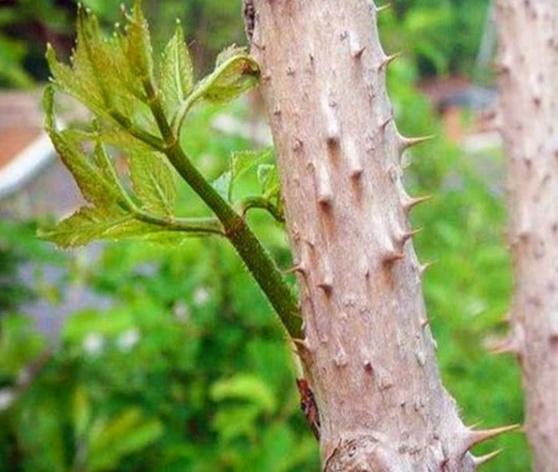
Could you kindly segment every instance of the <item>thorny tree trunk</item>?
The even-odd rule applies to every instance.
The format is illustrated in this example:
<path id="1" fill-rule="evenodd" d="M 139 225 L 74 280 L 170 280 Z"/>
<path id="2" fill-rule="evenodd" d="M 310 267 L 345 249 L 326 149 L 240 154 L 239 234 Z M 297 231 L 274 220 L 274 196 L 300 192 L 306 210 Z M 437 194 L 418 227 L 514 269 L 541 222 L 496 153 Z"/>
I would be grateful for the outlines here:
<path id="1" fill-rule="evenodd" d="M 507 344 L 504 348 L 517 354 L 523 370 L 526 396 L 526 429 L 534 451 L 535 469 L 540 472 L 557 471 L 558 445 L 558 2 L 554 0 L 500 0 L 498 5 L 500 49 L 499 58 L 500 83 L 502 99 L 502 131 L 508 155 L 508 175 L 510 220 L 509 233 L 515 272 L 515 291 L 511 315 L 512 332 Z"/>
<path id="2" fill-rule="evenodd" d="M 408 218 L 410 210 L 424 199 L 410 197 L 402 187 L 401 155 L 406 148 L 421 141 L 401 137 L 392 119 L 392 108 L 385 89 L 385 70 L 392 59 L 382 51 L 376 26 L 377 8 L 368 0 L 253 0 L 245 2 L 246 23 L 252 51 L 262 68 L 262 87 L 278 153 L 290 238 L 297 262 L 306 338 L 297 343 L 307 379 L 315 395 L 320 417 L 320 437 L 322 461 L 326 471 L 472 471 L 479 462 L 468 451 L 472 445 L 496 434 L 502 430 L 472 432 L 462 424 L 454 401 L 442 387 L 422 294 L 421 277 L 423 269 L 414 252 Z"/>

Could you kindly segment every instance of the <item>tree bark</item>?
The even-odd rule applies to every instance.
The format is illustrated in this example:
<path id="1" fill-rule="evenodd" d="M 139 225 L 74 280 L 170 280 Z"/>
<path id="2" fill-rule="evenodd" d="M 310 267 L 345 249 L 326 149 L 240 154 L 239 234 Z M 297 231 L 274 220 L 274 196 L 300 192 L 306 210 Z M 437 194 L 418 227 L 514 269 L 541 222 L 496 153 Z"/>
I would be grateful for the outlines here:
<path id="1" fill-rule="evenodd" d="M 325 471 L 470 471 L 487 458 L 475 459 L 468 451 L 473 445 L 505 430 L 471 431 L 460 420 L 455 402 L 442 386 L 423 299 L 421 277 L 424 268 L 417 259 L 411 239 L 414 234 L 407 219 L 412 208 L 425 199 L 408 196 L 403 187 L 401 160 L 404 151 L 423 139 L 408 139 L 399 133 L 393 121 L 393 110 L 385 89 L 385 70 L 393 58 L 383 52 L 376 27 L 377 8 L 368 0 L 246 0 L 245 5 L 246 26 L 253 53 L 262 67 L 262 88 L 277 150 L 288 225 L 300 288 L 305 338 L 295 341 L 319 414 L 322 465 Z"/>
<path id="2" fill-rule="evenodd" d="M 508 157 L 509 240 L 512 252 L 515 278 L 515 288 L 511 312 L 511 335 L 504 348 L 517 354 L 522 368 L 526 395 L 526 430 L 534 452 L 535 471 L 548 472 L 557 470 L 558 446 L 558 3 L 554 0 L 498 0 L 499 41 L 500 45 L 498 68 L 500 77 L 502 132 Z"/>

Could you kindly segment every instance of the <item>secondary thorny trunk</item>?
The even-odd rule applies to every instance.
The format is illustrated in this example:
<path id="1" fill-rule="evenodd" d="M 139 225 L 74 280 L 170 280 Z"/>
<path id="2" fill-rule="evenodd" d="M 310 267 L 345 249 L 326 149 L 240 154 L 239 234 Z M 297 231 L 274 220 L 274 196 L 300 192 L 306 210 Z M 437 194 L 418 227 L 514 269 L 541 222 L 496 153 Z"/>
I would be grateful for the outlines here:
<path id="1" fill-rule="evenodd" d="M 393 111 L 385 89 L 385 70 L 391 61 L 380 46 L 376 24 L 376 7 L 367 0 L 255 0 L 245 2 L 246 22 L 254 56 L 261 62 L 263 91 L 277 148 L 290 237 L 297 264 L 306 339 L 297 342 L 306 376 L 316 398 L 321 423 L 320 436 L 322 459 L 326 471 L 474 471 L 476 461 L 468 452 L 470 446 L 496 432 L 472 432 L 461 423 L 455 403 L 442 386 L 436 362 L 434 344 L 427 320 L 421 286 L 422 267 L 414 252 L 407 214 L 424 199 L 409 197 L 402 185 L 401 155 L 406 148 L 420 141 L 401 137 L 393 121 Z"/>
<path id="2" fill-rule="evenodd" d="M 558 3 L 554 0 L 501 0 L 498 5 L 498 16 L 500 43 L 499 64 L 502 105 L 502 131 L 508 156 L 509 209 L 510 213 L 509 234 L 515 273 L 515 291 L 511 315 L 511 336 L 505 348 L 517 354 L 523 370 L 526 396 L 526 429 L 534 452 L 535 470 L 548 472 L 557 470 L 558 446 Z"/>

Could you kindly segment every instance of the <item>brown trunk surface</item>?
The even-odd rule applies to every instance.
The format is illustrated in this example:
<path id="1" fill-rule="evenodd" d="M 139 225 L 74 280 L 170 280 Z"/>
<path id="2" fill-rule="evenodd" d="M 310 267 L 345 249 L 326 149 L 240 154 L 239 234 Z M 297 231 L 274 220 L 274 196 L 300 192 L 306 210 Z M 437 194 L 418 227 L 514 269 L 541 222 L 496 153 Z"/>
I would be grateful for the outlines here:
<path id="1" fill-rule="evenodd" d="M 424 199 L 411 197 L 403 189 L 401 159 L 404 150 L 419 141 L 402 137 L 393 121 L 393 110 L 385 89 L 385 71 L 392 59 L 382 51 L 376 26 L 377 8 L 367 0 L 253 0 L 245 2 L 246 23 L 253 53 L 262 66 L 262 87 L 277 149 L 290 236 L 297 263 L 306 338 L 297 343 L 307 379 L 314 393 L 319 411 L 322 462 L 326 471 L 470 471 L 485 459 L 476 460 L 467 452 L 473 444 L 497 434 L 500 430 L 472 432 L 459 419 L 456 404 L 442 386 L 422 294 L 421 277 L 423 270 L 413 248 L 408 217 L 410 210 Z"/>
<path id="2" fill-rule="evenodd" d="M 539 472 L 552 472 L 558 470 L 558 172 L 558 2 L 554 0 L 499 0 L 498 5 L 499 37 L 500 41 L 499 66 L 502 101 L 502 131 L 508 156 L 509 211 L 510 215 L 509 234 L 515 272 L 515 290 L 511 314 L 512 331 L 505 348 L 517 354 L 523 371 L 526 396 L 526 430 L 534 452 L 535 470 Z"/>

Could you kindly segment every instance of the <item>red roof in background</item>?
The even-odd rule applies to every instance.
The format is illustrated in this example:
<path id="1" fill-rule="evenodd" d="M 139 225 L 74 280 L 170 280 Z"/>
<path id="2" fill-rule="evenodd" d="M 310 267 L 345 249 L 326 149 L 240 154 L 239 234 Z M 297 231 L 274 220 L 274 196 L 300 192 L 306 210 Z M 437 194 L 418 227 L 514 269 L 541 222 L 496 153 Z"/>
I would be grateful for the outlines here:
<path id="1" fill-rule="evenodd" d="M 0 168 L 6 165 L 41 134 L 42 128 L 42 118 L 40 106 L 40 99 L 38 93 L 13 92 L 0 92 Z"/>

